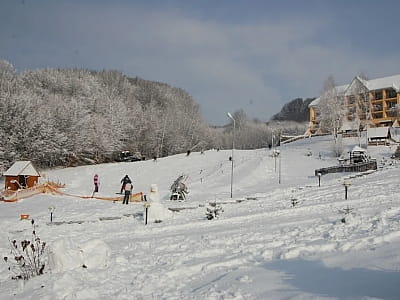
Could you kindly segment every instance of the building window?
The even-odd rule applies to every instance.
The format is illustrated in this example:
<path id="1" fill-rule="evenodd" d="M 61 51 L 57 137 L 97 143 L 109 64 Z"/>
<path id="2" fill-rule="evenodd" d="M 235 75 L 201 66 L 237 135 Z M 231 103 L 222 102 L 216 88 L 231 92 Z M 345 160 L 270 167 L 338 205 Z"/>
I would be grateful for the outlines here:
<path id="1" fill-rule="evenodd" d="M 377 119 L 382 118 L 383 118 L 383 113 L 381 112 L 379 113 L 375 113 L 373 114 L 373 118 Z"/>
<path id="2" fill-rule="evenodd" d="M 395 98 L 397 95 L 396 91 L 393 89 L 387 89 L 386 92 L 386 98 Z"/>
<path id="3" fill-rule="evenodd" d="M 353 95 L 349 96 L 348 103 L 349 104 L 354 104 L 355 102 L 355 97 L 356 96 Z"/>
<path id="4" fill-rule="evenodd" d="M 375 91 L 374 95 L 374 99 L 377 100 L 381 100 L 383 97 L 382 91 L 380 89 L 379 91 Z"/>
<path id="5" fill-rule="evenodd" d="M 390 109 L 387 113 L 389 117 L 397 117 L 398 113 L 398 112 L 397 110 L 393 108 L 394 109 Z"/>

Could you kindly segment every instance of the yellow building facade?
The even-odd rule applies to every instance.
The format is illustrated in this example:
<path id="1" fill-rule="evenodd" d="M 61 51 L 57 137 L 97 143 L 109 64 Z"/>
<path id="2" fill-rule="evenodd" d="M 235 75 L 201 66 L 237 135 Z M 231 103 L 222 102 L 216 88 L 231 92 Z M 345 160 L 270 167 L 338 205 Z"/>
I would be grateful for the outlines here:
<path id="1" fill-rule="evenodd" d="M 400 75 L 393 75 L 395 76 L 384 77 L 370 80 L 366 80 L 356 76 L 350 84 L 335 87 L 336 90 L 334 94 L 337 98 L 343 108 L 343 112 L 341 128 L 344 131 L 351 127 L 354 128 L 355 122 L 360 131 L 369 127 L 399 126 L 400 118 Z M 312 134 L 322 133 L 320 126 L 320 106 L 321 96 L 309 104 L 310 124 L 307 133 Z M 353 123 L 353 127 L 348 125 Z"/>

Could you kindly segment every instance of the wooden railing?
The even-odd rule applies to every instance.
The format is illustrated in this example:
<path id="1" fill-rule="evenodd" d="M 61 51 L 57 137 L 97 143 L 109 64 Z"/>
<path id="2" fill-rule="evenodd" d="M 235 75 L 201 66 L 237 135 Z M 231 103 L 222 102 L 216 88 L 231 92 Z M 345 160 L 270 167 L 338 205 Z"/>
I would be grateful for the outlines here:
<path id="1" fill-rule="evenodd" d="M 318 174 L 324 175 L 329 173 L 350 172 L 361 172 L 369 170 L 377 170 L 377 164 L 375 160 L 370 160 L 372 161 L 359 163 L 356 164 L 342 165 L 324 168 L 318 169 L 315 170 L 315 176 L 318 176 Z"/>

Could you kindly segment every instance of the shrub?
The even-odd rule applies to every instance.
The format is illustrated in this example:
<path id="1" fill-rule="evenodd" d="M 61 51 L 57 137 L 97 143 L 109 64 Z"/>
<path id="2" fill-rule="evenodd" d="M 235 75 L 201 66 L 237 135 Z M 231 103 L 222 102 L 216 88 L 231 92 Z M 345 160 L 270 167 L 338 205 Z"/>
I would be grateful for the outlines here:
<path id="1" fill-rule="evenodd" d="M 36 226 L 33 219 L 31 222 L 32 228 L 32 235 L 31 240 L 25 239 L 18 243 L 17 240 L 9 240 L 10 244 L 10 256 L 5 256 L 4 260 L 8 265 L 8 270 L 13 273 L 12 279 L 17 280 L 21 279 L 26 280 L 39 275 L 42 275 L 45 267 L 44 256 L 46 249 L 46 243 L 42 241 L 39 237 L 36 232 Z"/>
<path id="2" fill-rule="evenodd" d="M 206 218 L 209 220 L 215 219 L 219 217 L 219 216 L 223 211 L 222 207 L 219 205 L 215 203 L 209 203 L 210 207 L 207 207 L 206 210 Z"/>

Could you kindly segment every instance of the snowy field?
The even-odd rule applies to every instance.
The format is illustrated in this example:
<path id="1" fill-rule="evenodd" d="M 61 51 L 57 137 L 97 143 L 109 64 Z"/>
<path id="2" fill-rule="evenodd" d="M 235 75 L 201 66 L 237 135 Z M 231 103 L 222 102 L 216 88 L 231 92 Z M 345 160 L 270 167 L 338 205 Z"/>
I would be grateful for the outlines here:
<path id="1" fill-rule="evenodd" d="M 20 214 L 29 214 L 37 225 L 37 234 L 49 245 L 45 274 L 24 282 L 12 280 L 6 264 L 1 262 L 0 299 L 400 299 L 400 226 L 399 165 L 389 159 L 396 147 L 368 147 L 368 153 L 378 161 L 379 170 L 371 173 L 342 173 L 322 176 L 320 188 L 314 169 L 335 165 L 337 161 L 332 154 L 332 141 L 329 136 L 302 140 L 279 147 L 280 159 L 272 158 L 270 149 L 234 150 L 233 198 L 230 194 L 231 174 L 230 150 L 209 150 L 204 153 L 181 154 L 153 161 L 107 164 L 46 171 L 42 173 L 47 179 L 65 184 L 64 192 L 75 195 L 91 195 L 93 190 L 93 176 L 97 173 L 100 179 L 99 196 L 115 196 L 120 189 L 120 180 L 126 173 L 132 178 L 135 191 L 149 194 L 151 184 L 157 184 L 159 191 L 160 204 L 155 196 L 149 210 L 149 223 L 144 225 L 143 202 L 124 205 L 119 202 L 42 194 L 13 203 L 0 202 L 1 210 L 0 252 L 4 257 L 10 253 L 9 240 L 29 238 L 32 228 L 29 221 L 20 219 Z M 175 179 L 182 174 L 187 175 L 188 198 L 185 202 L 169 201 L 169 188 Z M 207 220 L 205 213 L 209 203 L 220 203 L 224 211 L 217 219 Z M 345 201 L 343 182 L 349 181 L 348 198 Z M 348 140 L 346 146 L 349 150 L 358 141 Z M 51 224 L 49 209 L 55 207 Z M 187 208 L 173 212 L 166 208 Z M 155 224 L 154 219 L 163 220 Z"/>

